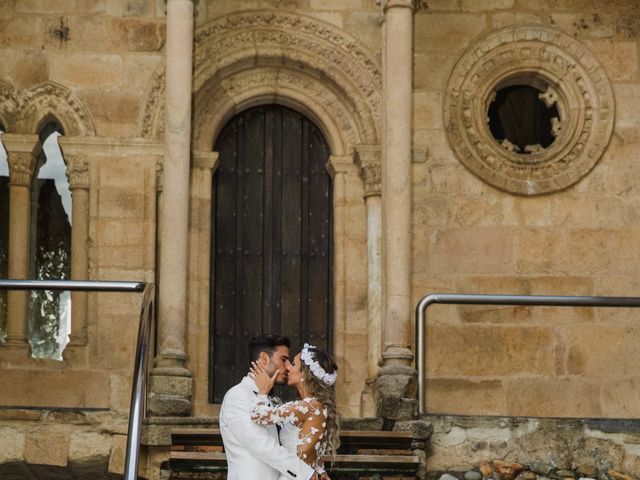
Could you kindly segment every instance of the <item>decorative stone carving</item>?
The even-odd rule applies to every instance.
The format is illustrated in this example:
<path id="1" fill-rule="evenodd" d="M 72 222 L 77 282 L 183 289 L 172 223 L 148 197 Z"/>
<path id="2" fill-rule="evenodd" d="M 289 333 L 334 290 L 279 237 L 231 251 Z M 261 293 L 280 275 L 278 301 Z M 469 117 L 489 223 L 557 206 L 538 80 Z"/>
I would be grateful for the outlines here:
<path id="1" fill-rule="evenodd" d="M 34 156 L 31 152 L 10 152 L 8 157 L 10 180 L 11 185 L 16 185 L 26 187 L 30 186 L 36 163 Z"/>
<path id="2" fill-rule="evenodd" d="M 575 183 L 590 171 L 602 155 L 611 137 L 614 119 L 614 99 L 612 89 L 604 71 L 596 59 L 583 45 L 564 33 L 543 26 L 526 26 L 499 30 L 491 34 L 470 48 L 457 63 L 450 77 L 445 98 L 444 115 L 449 142 L 460 161 L 473 173 L 491 185 L 515 194 L 534 195 L 561 190 Z M 501 146 L 490 133 L 487 121 L 488 107 L 498 89 L 517 84 L 529 85 L 543 92 L 540 97 L 547 105 L 556 104 L 561 117 L 551 124 L 557 138 L 546 148 L 530 148 L 530 154 L 521 154 L 507 144 Z"/>
<path id="3" fill-rule="evenodd" d="M 71 155 L 65 155 L 64 157 L 67 163 L 67 176 L 71 190 L 78 188 L 85 189 L 89 189 L 89 173 L 88 160 L 85 155 L 77 154 L 73 154 Z"/>
<path id="4" fill-rule="evenodd" d="M 4 124 L 6 131 L 12 133 L 37 133 L 47 119 L 56 119 L 64 130 L 65 135 L 84 136 L 95 136 L 95 129 L 93 120 L 89 111 L 70 89 L 51 81 L 35 86 L 28 90 L 17 90 L 7 83 L 0 81 L 0 121 Z"/>
<path id="5" fill-rule="evenodd" d="M 360 168 L 360 176 L 363 182 L 364 192 L 364 197 L 375 195 L 381 195 L 381 158 L 380 147 L 377 145 L 359 145 L 356 149 L 356 163 Z"/>
<path id="6" fill-rule="evenodd" d="M 14 131 L 15 125 L 15 114 L 18 106 L 17 99 L 17 93 L 11 85 L 0 80 L 0 122 L 4 128 L 5 133 Z"/>
<path id="7" fill-rule="evenodd" d="M 55 117 L 62 125 L 65 135 L 84 136 L 95 136 L 95 130 L 93 120 L 89 111 L 71 90 L 54 82 L 49 81 L 22 92 L 19 97 L 19 106 L 17 118 L 17 130 L 23 133 L 36 133 L 41 125 L 43 120 L 50 116 Z"/>
<path id="8" fill-rule="evenodd" d="M 346 143 L 378 143 L 382 80 L 380 69 L 374 56 L 361 47 L 356 39 L 340 29 L 315 19 L 283 12 L 247 12 L 221 17 L 199 28 L 195 35 L 194 79 L 195 99 L 195 148 L 211 148 L 212 138 L 204 139 L 198 135 L 206 134 L 200 121 L 212 112 L 220 113 L 221 101 L 226 101 L 231 105 L 240 98 L 246 100 L 246 92 L 252 88 L 263 102 L 271 95 L 286 90 L 303 93 L 308 99 L 298 98 L 289 102 L 303 107 L 312 112 L 319 105 L 327 111 L 342 133 L 347 136 Z M 164 74 L 158 69 L 145 111 L 142 136 L 160 138 L 164 129 L 163 120 Z M 207 96 L 213 91 L 218 95 L 214 100 Z M 221 115 L 229 115 L 228 109 Z M 259 69 L 262 76 L 255 74 Z"/>

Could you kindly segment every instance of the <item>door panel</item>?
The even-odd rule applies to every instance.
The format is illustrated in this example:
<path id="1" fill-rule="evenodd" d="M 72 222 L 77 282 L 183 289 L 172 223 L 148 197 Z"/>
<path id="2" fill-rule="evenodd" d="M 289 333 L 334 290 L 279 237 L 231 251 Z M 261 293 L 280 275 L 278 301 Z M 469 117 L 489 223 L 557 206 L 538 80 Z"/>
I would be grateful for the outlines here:
<path id="1" fill-rule="evenodd" d="M 325 166 L 329 156 L 329 149 L 320 131 L 304 116 L 283 106 L 271 105 L 249 109 L 233 117 L 223 129 L 214 148 L 221 154 L 213 185 L 210 345 L 210 402 L 219 403 L 227 390 L 241 379 L 248 370 L 247 343 L 256 333 L 281 333 L 292 340 L 292 356 L 306 340 L 326 350 L 332 347 L 331 268 L 332 261 L 331 182 Z"/>

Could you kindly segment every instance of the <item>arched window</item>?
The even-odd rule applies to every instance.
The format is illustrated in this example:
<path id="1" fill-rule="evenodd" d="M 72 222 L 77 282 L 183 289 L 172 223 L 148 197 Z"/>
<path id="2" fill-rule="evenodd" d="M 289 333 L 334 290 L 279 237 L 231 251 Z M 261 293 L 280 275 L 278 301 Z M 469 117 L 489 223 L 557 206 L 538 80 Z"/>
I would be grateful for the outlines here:
<path id="1" fill-rule="evenodd" d="M 72 208 L 71 193 L 67 177 L 67 168 L 56 138 L 61 134 L 61 129 L 54 124 L 50 124 L 41 132 L 42 152 L 38 159 L 32 186 L 31 233 L 30 243 L 31 251 L 30 259 L 31 277 L 37 279 L 69 279 L 71 259 L 71 234 Z M 29 334 L 33 357 L 44 358 L 62 359 L 62 352 L 68 341 L 71 323 L 71 301 L 69 292 L 58 292 L 42 291 L 32 293 L 30 305 Z"/>
<path id="2" fill-rule="evenodd" d="M 9 170 L 6 151 L 0 140 L 0 278 L 8 278 L 8 252 L 9 230 Z M 6 335 L 7 295 L 7 291 L 0 291 L 0 343 L 4 342 Z M 5 128 L 0 124 L 0 138 Z"/>

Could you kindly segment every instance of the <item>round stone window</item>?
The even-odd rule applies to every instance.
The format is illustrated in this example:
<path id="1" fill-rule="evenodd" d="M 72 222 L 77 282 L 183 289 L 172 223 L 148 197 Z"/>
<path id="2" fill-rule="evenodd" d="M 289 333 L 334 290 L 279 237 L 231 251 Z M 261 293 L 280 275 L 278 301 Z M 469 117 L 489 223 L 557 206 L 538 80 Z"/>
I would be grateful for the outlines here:
<path id="1" fill-rule="evenodd" d="M 459 61 L 452 72 L 446 92 L 444 114 L 448 138 L 457 157 L 475 174 L 495 187 L 517 194 L 532 195 L 557 191 L 572 185 L 589 172 L 601 157 L 611 137 L 614 117 L 613 95 L 608 79 L 595 57 L 572 37 L 548 28 L 531 26 L 499 30 L 473 46 Z"/>

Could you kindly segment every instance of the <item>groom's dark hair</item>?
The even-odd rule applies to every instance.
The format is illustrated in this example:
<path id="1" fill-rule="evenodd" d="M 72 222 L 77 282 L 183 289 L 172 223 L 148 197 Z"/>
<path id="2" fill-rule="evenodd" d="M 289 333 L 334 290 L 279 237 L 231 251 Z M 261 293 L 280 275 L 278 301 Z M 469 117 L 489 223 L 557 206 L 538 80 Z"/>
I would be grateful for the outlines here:
<path id="1" fill-rule="evenodd" d="M 290 349 L 291 343 L 287 337 L 273 334 L 261 334 L 251 338 L 248 349 L 249 353 L 249 361 L 258 361 L 261 352 L 266 352 L 270 358 L 278 346 L 285 346 Z"/>

